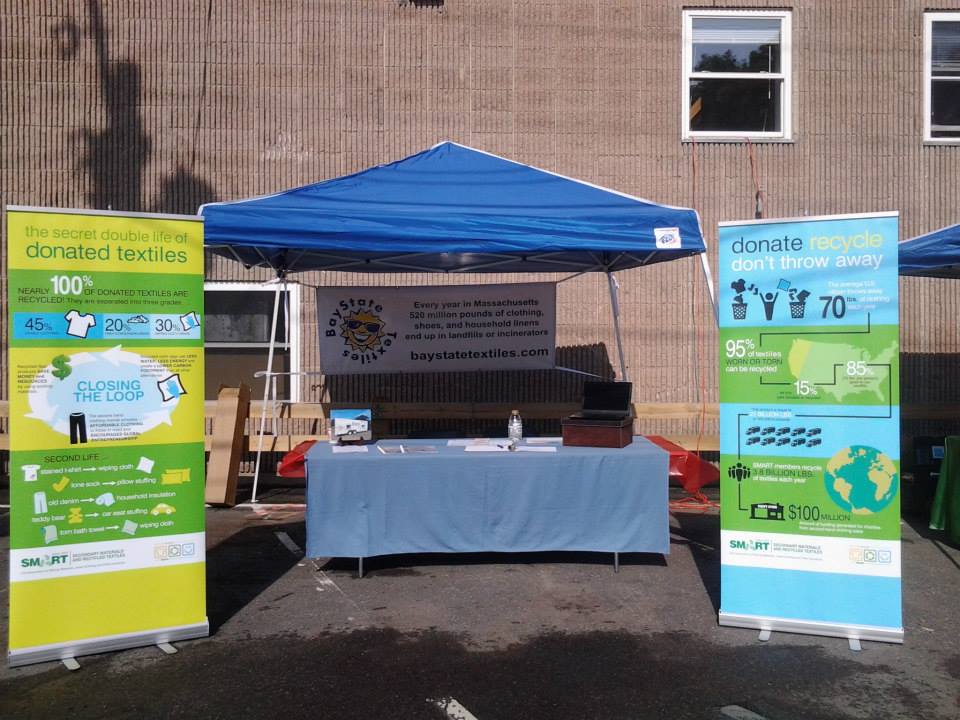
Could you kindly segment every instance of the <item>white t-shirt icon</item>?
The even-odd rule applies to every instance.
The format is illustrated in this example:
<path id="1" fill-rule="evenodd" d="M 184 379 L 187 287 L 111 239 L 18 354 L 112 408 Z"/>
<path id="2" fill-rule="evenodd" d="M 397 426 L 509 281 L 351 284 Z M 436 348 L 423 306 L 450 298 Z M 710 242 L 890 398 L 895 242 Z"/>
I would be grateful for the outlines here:
<path id="1" fill-rule="evenodd" d="M 97 326 L 94 314 L 82 314 L 75 310 L 71 310 L 64 317 L 69 323 L 67 334 L 71 336 L 82 338 L 86 338 L 90 327 Z"/>

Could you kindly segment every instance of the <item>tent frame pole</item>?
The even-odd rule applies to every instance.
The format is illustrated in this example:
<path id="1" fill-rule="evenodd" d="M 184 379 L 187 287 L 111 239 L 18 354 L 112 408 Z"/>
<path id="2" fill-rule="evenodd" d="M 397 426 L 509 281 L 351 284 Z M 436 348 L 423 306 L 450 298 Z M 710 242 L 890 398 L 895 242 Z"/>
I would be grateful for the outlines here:
<path id="1" fill-rule="evenodd" d="M 273 382 L 273 365 L 275 354 L 276 337 L 281 293 L 286 289 L 286 278 L 285 273 L 278 273 L 278 280 L 275 291 L 269 345 L 267 366 L 264 378 L 264 389 L 258 435 L 258 443 L 255 466 L 251 498 L 251 503 L 256 503 L 263 448 L 267 414 L 267 407 Z"/>
<path id="2" fill-rule="evenodd" d="M 629 380 L 626 368 L 625 357 L 622 340 L 620 324 L 620 311 L 618 299 L 618 294 L 619 284 L 613 274 L 609 269 L 606 273 L 608 282 L 617 348 L 618 352 L 620 369 L 620 381 L 625 382 Z"/>
<path id="3" fill-rule="evenodd" d="M 717 326 L 719 327 L 719 313 L 709 261 L 706 248 L 704 252 L 699 254 L 702 271 L 706 281 L 708 292 Z"/>

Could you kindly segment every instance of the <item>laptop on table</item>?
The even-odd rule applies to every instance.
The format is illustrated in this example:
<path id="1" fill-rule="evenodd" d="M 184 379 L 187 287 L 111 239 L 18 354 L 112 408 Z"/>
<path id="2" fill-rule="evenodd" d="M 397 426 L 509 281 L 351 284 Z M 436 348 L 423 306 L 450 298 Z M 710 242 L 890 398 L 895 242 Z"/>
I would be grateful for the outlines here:
<path id="1" fill-rule="evenodd" d="M 570 419 L 579 420 L 608 421 L 612 424 L 620 424 L 624 419 L 632 416 L 631 396 L 632 392 L 632 382 L 611 382 L 589 381 L 584 383 L 584 393 L 582 410 L 571 415 Z"/>

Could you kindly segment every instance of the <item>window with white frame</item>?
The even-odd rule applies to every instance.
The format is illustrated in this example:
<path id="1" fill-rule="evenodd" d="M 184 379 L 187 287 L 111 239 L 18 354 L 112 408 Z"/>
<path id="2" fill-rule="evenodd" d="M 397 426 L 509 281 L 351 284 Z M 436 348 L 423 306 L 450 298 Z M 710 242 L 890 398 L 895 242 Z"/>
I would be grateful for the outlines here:
<path id="1" fill-rule="evenodd" d="M 924 15 L 924 140 L 935 142 L 960 142 L 960 12 L 931 12 Z"/>
<path id="2" fill-rule="evenodd" d="M 205 341 L 206 399 L 215 399 L 220 385 L 236 387 L 241 381 L 251 387 L 253 398 L 263 397 L 263 378 L 254 378 L 255 373 L 266 369 L 277 286 L 249 283 L 223 282 L 206 282 L 205 287 Z M 281 290 L 274 339 L 275 351 L 273 368 L 274 372 L 291 373 L 299 372 L 300 330 L 300 285 L 288 284 L 285 291 Z M 277 377 L 277 399 L 299 401 L 300 383 L 296 374 Z"/>
<path id="3" fill-rule="evenodd" d="M 735 139 L 744 137 L 789 140 L 791 136 L 791 15 L 790 11 L 702 10 L 683 11 L 683 138 Z"/>

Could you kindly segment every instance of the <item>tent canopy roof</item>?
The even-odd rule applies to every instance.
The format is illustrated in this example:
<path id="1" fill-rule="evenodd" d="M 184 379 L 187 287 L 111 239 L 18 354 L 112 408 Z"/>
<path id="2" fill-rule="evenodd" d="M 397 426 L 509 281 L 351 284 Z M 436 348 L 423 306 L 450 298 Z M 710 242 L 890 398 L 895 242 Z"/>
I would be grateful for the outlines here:
<path id="1" fill-rule="evenodd" d="M 203 205 L 199 212 L 205 219 L 205 243 L 210 249 L 251 266 L 269 266 L 281 273 L 311 270 L 342 270 L 368 272 L 543 272 L 620 270 L 705 252 L 698 214 L 690 209 L 665 206 L 548 172 L 451 142 L 444 142 L 408 158 L 353 174 L 257 198 Z M 672 228 L 680 245 L 666 246 Z"/>
<path id="2" fill-rule="evenodd" d="M 899 270 L 901 275 L 953 278 L 960 278 L 960 224 L 943 228 L 899 243 Z"/>

